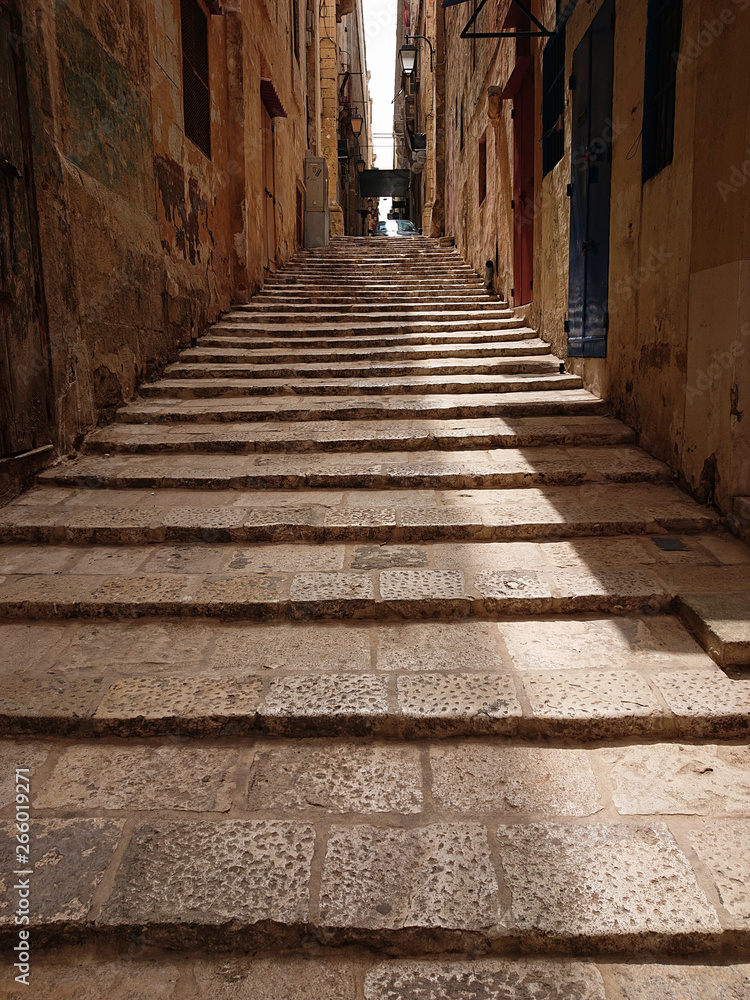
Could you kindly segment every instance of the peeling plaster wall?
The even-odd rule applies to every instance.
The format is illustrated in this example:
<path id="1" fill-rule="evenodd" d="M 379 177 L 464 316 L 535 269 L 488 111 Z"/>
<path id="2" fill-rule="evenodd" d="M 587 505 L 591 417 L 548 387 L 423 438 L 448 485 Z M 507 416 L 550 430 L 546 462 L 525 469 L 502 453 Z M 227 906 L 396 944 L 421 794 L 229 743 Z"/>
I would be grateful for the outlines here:
<path id="1" fill-rule="evenodd" d="M 208 17 L 211 133 L 211 159 L 184 135 L 179 0 L 29 0 L 22 9 L 43 269 L 50 329 L 54 443 L 59 453 L 70 451 L 85 433 L 133 395 L 138 384 L 198 335 L 236 298 L 243 299 L 259 288 L 265 277 L 260 77 L 271 77 L 288 114 L 275 129 L 276 199 L 276 264 L 285 261 L 296 249 L 296 206 L 306 144 L 305 102 L 307 83 L 303 3 L 299 3 L 300 60 L 295 59 L 291 41 L 293 3 L 226 0 L 224 15 Z"/>

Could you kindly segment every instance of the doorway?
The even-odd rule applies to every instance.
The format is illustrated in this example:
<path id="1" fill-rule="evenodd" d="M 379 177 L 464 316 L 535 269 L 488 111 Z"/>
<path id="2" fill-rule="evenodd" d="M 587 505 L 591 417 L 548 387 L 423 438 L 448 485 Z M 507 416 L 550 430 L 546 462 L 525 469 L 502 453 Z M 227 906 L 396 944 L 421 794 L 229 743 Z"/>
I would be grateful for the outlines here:
<path id="1" fill-rule="evenodd" d="M 49 406 L 50 364 L 37 222 L 25 71 L 20 18 L 14 6 L 0 5 L 0 93 L 7 96 L 0 102 L 0 457 L 14 456 L 49 444 L 51 421 Z"/>
<path id="2" fill-rule="evenodd" d="M 573 55 L 572 94 L 570 252 L 568 326 L 568 355 L 574 357 L 606 357 L 609 318 L 608 305 L 610 205 L 612 142 L 612 109 L 615 11 L 614 0 L 606 0 Z"/>
<path id="3" fill-rule="evenodd" d="M 265 267 L 270 271 L 274 271 L 276 267 L 275 180 L 274 129 L 273 120 L 264 105 L 262 109 L 263 157 L 264 211 L 265 217 Z"/>
<path id="4" fill-rule="evenodd" d="M 534 215 L 534 175 L 535 141 L 534 73 L 530 60 L 514 94 L 513 109 L 514 160 L 513 187 L 514 241 L 514 276 L 513 295 L 514 305 L 519 306 L 531 302 L 533 295 Z"/>

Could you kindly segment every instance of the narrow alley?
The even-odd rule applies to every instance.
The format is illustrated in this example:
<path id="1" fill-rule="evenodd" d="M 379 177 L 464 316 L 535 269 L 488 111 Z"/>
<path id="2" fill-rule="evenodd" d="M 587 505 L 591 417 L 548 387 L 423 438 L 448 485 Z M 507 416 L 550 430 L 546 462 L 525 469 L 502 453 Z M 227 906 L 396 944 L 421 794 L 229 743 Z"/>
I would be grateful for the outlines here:
<path id="1" fill-rule="evenodd" d="M 750 765 L 747 747 L 724 742 L 748 734 L 750 683 L 730 674 L 748 651 L 705 595 L 735 593 L 738 609 L 750 590 L 750 549 L 723 531 L 715 515 L 676 489 L 669 469 L 637 448 L 632 434 L 501 301 L 487 293 L 453 248 L 419 238 L 390 241 L 342 239 L 292 260 L 248 305 L 233 309 L 107 425 L 88 436 L 81 456 L 55 465 L 1 513 L 0 702 L 5 733 L 32 743 L 3 742 L 5 767 L 22 758 L 34 769 L 35 945 L 77 943 L 37 966 L 35 997 L 251 997 L 367 998 L 482 997 L 637 998 L 654 995 L 654 984 L 684 975 L 686 996 L 701 996 L 702 976 L 725 997 L 745 996 L 743 970 L 620 964 L 632 954 L 722 955 L 747 942 L 745 842 Z M 5 996 L 24 995 L 5 969 Z"/>
<path id="2" fill-rule="evenodd" d="M 0 0 L 0 1000 L 750 1000 L 750 42 L 749 0 Z"/>

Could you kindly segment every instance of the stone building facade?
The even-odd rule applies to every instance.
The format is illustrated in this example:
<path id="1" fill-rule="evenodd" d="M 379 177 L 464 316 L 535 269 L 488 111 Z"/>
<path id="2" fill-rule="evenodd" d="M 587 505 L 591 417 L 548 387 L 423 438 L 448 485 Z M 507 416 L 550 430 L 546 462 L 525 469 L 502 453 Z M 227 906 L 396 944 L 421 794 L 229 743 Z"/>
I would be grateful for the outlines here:
<path id="1" fill-rule="evenodd" d="M 265 275 L 292 255 L 303 239 L 305 153 L 323 154 L 328 114 L 321 39 L 347 28 L 358 15 L 313 0 L 0 0 L 0 75 L 10 97 L 0 112 L 2 151 L 0 226 L 0 318 L 5 349 L 0 371 L 2 473 L 6 493 L 26 468 L 22 455 L 32 464 L 72 449 L 86 431 L 113 412 L 149 372 L 170 359 L 235 300 L 245 300 L 262 285 Z M 370 101 L 362 99 L 366 145 Z M 367 91 L 366 74 L 358 85 Z M 364 60 L 363 42 L 356 59 Z"/>
<path id="2" fill-rule="evenodd" d="M 362 225 L 358 211 L 365 206 L 359 193 L 357 161 L 362 160 L 362 170 L 372 166 L 372 114 L 366 57 L 362 0 L 344 0 L 334 7 L 321 4 L 321 18 L 322 151 L 327 160 L 329 173 L 329 197 L 332 235 L 361 235 Z"/>
<path id="3" fill-rule="evenodd" d="M 491 260 L 495 290 L 524 311 L 561 358 L 639 432 L 644 446 L 671 465 L 685 487 L 732 515 L 736 499 L 750 494 L 750 133 L 750 61 L 750 14 L 746 0 L 577 0 L 489 1 L 480 10 L 470 31 L 489 36 L 517 30 L 518 37 L 460 37 L 479 4 L 471 0 L 443 6 L 418 0 L 400 0 L 399 46 L 407 21 L 436 46 L 435 71 L 429 73 L 422 49 L 417 79 L 409 82 L 427 126 L 427 162 L 417 182 L 414 221 L 432 235 L 449 235 L 480 273 Z"/>

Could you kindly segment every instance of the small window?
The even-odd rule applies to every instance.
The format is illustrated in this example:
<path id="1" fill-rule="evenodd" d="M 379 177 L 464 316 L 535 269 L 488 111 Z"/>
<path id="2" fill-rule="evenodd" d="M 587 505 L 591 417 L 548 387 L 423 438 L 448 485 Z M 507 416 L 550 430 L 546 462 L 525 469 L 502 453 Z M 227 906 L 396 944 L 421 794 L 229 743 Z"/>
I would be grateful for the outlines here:
<path id="1" fill-rule="evenodd" d="M 677 68 L 681 31 L 682 0 L 649 0 L 646 42 L 643 127 L 643 156 L 642 175 L 644 181 L 654 176 L 673 160 Z"/>
<path id="2" fill-rule="evenodd" d="M 556 33 L 548 40 L 543 52 L 543 62 L 542 141 L 543 175 L 547 174 L 562 158 L 564 150 L 565 84 L 565 40 L 566 22 L 563 22 Z"/>
<path id="3" fill-rule="evenodd" d="M 181 14 L 183 88 L 184 131 L 187 137 L 210 158 L 211 154 L 209 74 L 208 59 L 208 24 L 207 17 L 197 0 L 180 0 Z"/>
<path id="4" fill-rule="evenodd" d="M 293 51 L 298 64 L 300 59 L 300 44 L 299 21 L 299 0 L 292 0 L 292 35 Z"/>
<path id="5" fill-rule="evenodd" d="M 485 201 L 487 190 L 487 141 L 486 134 L 479 140 L 478 159 L 479 199 L 480 206 Z"/>

